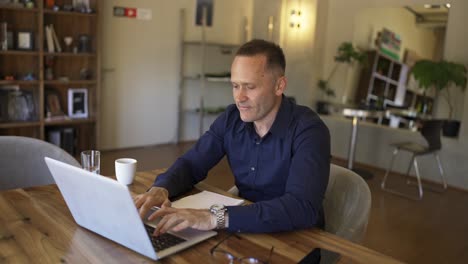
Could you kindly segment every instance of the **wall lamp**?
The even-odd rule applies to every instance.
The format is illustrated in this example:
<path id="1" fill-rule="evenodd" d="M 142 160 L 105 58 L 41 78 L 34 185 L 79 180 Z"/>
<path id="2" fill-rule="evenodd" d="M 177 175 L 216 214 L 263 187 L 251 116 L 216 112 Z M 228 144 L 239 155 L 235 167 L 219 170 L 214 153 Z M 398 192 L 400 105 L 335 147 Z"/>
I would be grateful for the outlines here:
<path id="1" fill-rule="evenodd" d="M 301 26 L 302 14 L 301 10 L 297 9 L 293 9 L 291 10 L 290 19 L 290 27 L 293 28 L 300 28 Z"/>

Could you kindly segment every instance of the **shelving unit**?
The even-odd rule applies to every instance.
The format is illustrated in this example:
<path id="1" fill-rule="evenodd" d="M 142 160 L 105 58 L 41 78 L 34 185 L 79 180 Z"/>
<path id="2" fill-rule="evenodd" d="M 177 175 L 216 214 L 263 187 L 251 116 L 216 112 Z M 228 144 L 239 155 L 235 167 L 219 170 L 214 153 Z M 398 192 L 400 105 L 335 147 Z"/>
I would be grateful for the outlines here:
<path id="1" fill-rule="evenodd" d="M 19 86 L 20 90 L 27 90 L 32 91 L 35 105 L 35 115 L 28 121 L 4 120 L 0 119 L 0 135 L 16 135 L 33 137 L 43 140 L 48 140 L 48 133 L 52 130 L 72 129 L 74 138 L 73 155 L 79 154 L 82 150 L 96 148 L 98 141 L 99 109 L 99 90 L 100 70 L 98 21 L 99 13 L 99 0 L 89 0 L 93 13 L 83 13 L 72 11 L 56 11 L 47 8 L 44 0 L 37 0 L 34 8 L 0 6 L 0 22 L 7 22 L 12 32 L 23 31 L 33 32 L 34 49 L 30 51 L 18 50 L 7 50 L 0 51 L 0 90 L 6 86 Z M 52 90 L 57 94 L 61 110 L 68 115 L 68 92 L 69 88 L 87 88 L 88 118 L 59 118 L 51 119 L 46 116 L 45 90 Z M 64 52 L 48 52 L 45 25 L 52 25 Z M 90 37 L 90 52 L 73 52 L 73 46 L 78 46 L 78 39 L 79 35 L 86 35 Z M 64 36 L 70 36 L 74 39 L 69 51 L 66 46 L 63 40 Z M 46 75 L 46 67 L 51 67 L 53 75 L 50 79 Z M 35 80 L 22 80 L 29 72 L 34 76 Z M 14 76 L 16 80 L 4 80 L 5 76 Z M 67 3 L 71 4 L 71 1 L 56 1 L 57 4 Z M 45 63 L 53 59 L 53 66 Z M 83 71 L 88 73 L 83 77 Z"/>
<path id="2" fill-rule="evenodd" d="M 223 108 L 232 103 L 232 92 L 229 74 L 233 57 L 239 45 L 230 43 L 207 42 L 205 36 L 205 29 L 202 25 L 201 41 L 189 41 L 185 40 L 185 13 L 183 9 L 181 12 L 181 42 L 180 47 L 181 51 L 179 99 L 178 141 L 194 140 L 199 138 L 208 128 L 218 115 L 215 110 Z M 210 73 L 218 75 L 226 72 L 226 76 L 221 77 L 211 77 Z"/>
<path id="3" fill-rule="evenodd" d="M 368 67 L 364 69 L 360 77 L 359 88 L 355 98 L 357 102 L 364 102 L 375 105 L 378 102 L 382 104 L 381 107 L 385 107 L 386 105 L 403 106 L 404 102 L 408 70 L 408 66 L 402 63 L 384 55 L 376 51 L 371 51 L 367 54 L 368 61 L 367 63 Z"/>
<path id="4" fill-rule="evenodd" d="M 433 106 L 436 95 L 435 89 L 430 89 L 426 91 L 419 87 L 416 80 L 410 75 L 406 88 L 405 98 L 404 101 L 404 105 L 410 108 L 415 110 L 420 113 L 423 113 L 428 115 L 432 114 Z"/>

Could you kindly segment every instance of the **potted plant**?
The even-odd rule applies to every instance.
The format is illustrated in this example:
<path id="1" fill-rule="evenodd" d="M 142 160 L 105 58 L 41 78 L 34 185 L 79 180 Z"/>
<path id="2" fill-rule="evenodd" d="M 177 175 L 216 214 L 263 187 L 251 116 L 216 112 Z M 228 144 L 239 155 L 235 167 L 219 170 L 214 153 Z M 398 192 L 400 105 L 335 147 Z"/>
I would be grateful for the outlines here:
<path id="1" fill-rule="evenodd" d="M 349 42 L 344 42 L 338 47 L 336 56 L 334 58 L 335 63 L 332 70 L 326 79 L 318 79 L 317 85 L 322 92 L 324 99 L 317 101 L 317 112 L 323 114 L 328 114 L 329 97 L 335 97 L 335 92 L 329 85 L 330 81 L 336 72 L 340 64 L 346 64 L 348 65 L 356 61 L 359 63 L 365 62 L 367 57 L 364 52 L 360 51 L 356 48 Z"/>
<path id="2" fill-rule="evenodd" d="M 445 98 L 449 108 L 449 114 L 448 119 L 444 123 L 443 131 L 445 136 L 456 137 L 460 126 L 460 122 L 456 120 L 453 120 L 453 115 L 454 107 L 449 88 L 453 85 L 459 87 L 463 92 L 466 88 L 467 80 L 467 70 L 465 65 L 442 60 L 438 62 L 429 60 L 421 60 L 416 62 L 412 69 L 412 73 L 414 77 L 418 82 L 420 87 L 421 87 L 425 90 L 431 89 L 433 87 L 441 92 L 440 94 Z"/>

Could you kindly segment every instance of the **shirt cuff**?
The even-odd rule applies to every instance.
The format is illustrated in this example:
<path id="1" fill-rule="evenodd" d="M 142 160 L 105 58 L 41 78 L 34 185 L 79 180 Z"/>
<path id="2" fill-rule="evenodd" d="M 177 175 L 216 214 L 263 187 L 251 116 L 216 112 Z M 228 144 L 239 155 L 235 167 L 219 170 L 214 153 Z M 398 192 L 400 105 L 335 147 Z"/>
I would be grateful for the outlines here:
<path id="1" fill-rule="evenodd" d="M 255 217 L 251 214 L 256 212 L 255 211 L 251 206 L 227 206 L 227 211 L 229 215 L 229 227 L 226 229 L 230 232 L 244 232 L 249 231 L 245 228 L 246 226 L 246 222 L 250 220 L 248 219 L 252 219 Z"/>

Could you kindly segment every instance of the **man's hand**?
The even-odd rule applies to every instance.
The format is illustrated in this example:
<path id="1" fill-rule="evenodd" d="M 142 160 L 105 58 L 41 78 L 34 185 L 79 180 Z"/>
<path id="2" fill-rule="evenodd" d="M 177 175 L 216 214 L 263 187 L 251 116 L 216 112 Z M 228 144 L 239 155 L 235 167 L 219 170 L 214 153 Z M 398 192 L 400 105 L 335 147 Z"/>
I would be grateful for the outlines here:
<path id="1" fill-rule="evenodd" d="M 168 197 L 168 192 L 165 188 L 157 187 L 153 187 L 145 193 L 136 196 L 134 199 L 136 207 L 139 209 L 140 217 L 143 219 L 146 214 L 148 213 L 153 206 L 164 207 L 170 207 L 171 203 Z"/>
<path id="2" fill-rule="evenodd" d="M 199 230 L 211 230 L 216 228 L 217 224 L 216 219 L 213 214 L 211 214 L 209 210 L 203 209 L 180 209 L 169 207 L 162 206 L 162 208 L 155 212 L 148 218 L 150 221 L 159 217 L 162 217 L 155 229 L 154 236 L 164 233 L 170 230 L 177 232 L 190 227 L 191 228 Z"/>

